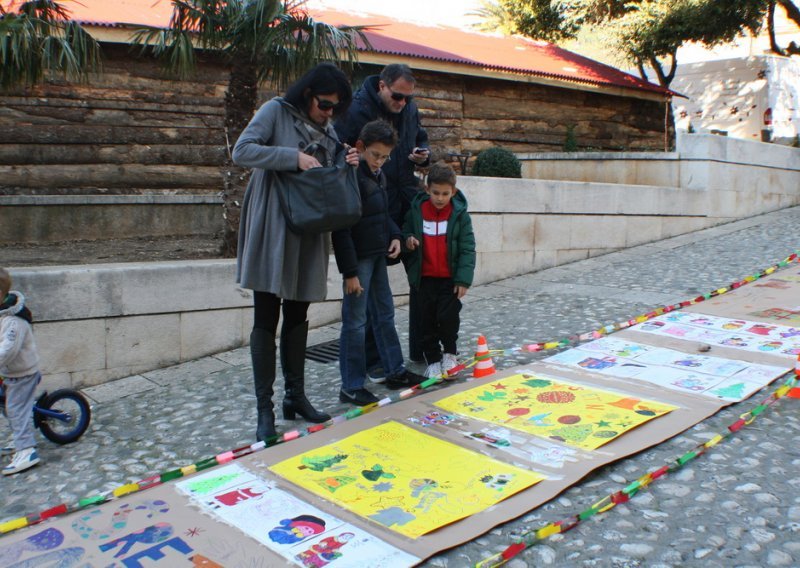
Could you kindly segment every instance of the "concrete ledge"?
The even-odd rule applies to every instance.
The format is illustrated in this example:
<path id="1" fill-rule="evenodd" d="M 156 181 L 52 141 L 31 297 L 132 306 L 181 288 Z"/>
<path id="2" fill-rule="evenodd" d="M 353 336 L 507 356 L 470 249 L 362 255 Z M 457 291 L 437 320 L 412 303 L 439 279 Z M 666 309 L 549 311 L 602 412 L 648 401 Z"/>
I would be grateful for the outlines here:
<path id="1" fill-rule="evenodd" d="M 222 198 L 217 195 L 52 195 L 0 196 L 0 226 L 10 228 L 0 234 L 0 243 L 32 243 L 151 236 L 175 236 L 219 233 L 223 228 L 221 210 Z"/>
<path id="2" fill-rule="evenodd" d="M 235 260 L 196 261 L 72 266 L 11 269 L 18 289 L 23 290 L 36 319 L 35 330 L 42 359 L 41 365 L 48 388 L 89 386 L 187 361 L 247 344 L 252 326 L 252 293 L 235 284 Z M 311 306 L 309 317 L 312 328 L 340 320 L 342 290 L 341 279 L 331 258 L 328 282 L 328 300 Z M 390 267 L 390 284 L 397 295 L 396 302 L 400 306 L 407 302 L 408 285 L 401 265 Z"/>
<path id="3" fill-rule="evenodd" d="M 110 205 L 147 204 L 214 204 L 221 205 L 223 201 L 221 195 L 189 195 L 185 194 L 171 195 L 139 194 L 137 195 L 22 195 L 0 196 L 0 206 L 51 206 L 74 205 Z"/>
<path id="4" fill-rule="evenodd" d="M 767 169 L 748 164 L 699 161 L 688 164 L 669 155 L 658 163 L 679 164 L 682 186 L 464 177 L 458 181 L 469 202 L 478 248 L 474 284 L 482 284 L 612 252 L 779 209 L 800 204 L 800 169 Z M 236 286 L 234 260 L 193 261 L 28 268 L 13 269 L 16 287 L 25 292 L 37 321 L 36 330 L 47 387 L 99 385 L 109 380 L 139 374 L 247 344 L 252 323 L 252 293 Z M 327 301 L 311 305 L 309 317 L 312 328 L 340 319 L 342 284 L 334 260 L 330 258 Z M 390 279 L 397 306 L 406 304 L 408 287 L 402 265 L 390 267 Z M 640 163 L 638 153 L 634 160 L 592 161 L 622 171 Z M 560 169 L 570 172 L 577 162 L 559 161 Z M 800 153 L 794 149 L 764 145 L 782 152 Z M 15 207 L 0 207 L 1 214 Z M 148 211 L 144 203 L 135 207 Z"/>
<path id="5" fill-rule="evenodd" d="M 515 153 L 520 160 L 570 160 L 619 161 L 646 160 L 644 161 L 665 160 L 679 160 L 680 154 L 676 152 L 537 152 L 535 153 Z"/>
<path id="6" fill-rule="evenodd" d="M 626 185 L 614 183 L 599 183 L 538 179 L 504 179 L 470 176 L 459 178 L 459 188 L 467 195 L 471 212 L 503 214 L 617 215 L 708 216 L 708 194 L 704 191 L 646 185 Z"/>
<path id="7" fill-rule="evenodd" d="M 679 131 L 677 139 L 678 152 L 662 153 L 629 152 L 615 153 L 602 152 L 546 153 L 517 154 L 522 162 L 523 177 L 533 179 L 664 187 L 701 190 L 715 189 L 748 193 L 753 187 L 765 184 L 778 187 L 780 191 L 796 186 L 800 181 L 800 150 L 786 146 L 705 134 L 688 134 Z"/>
<path id="8" fill-rule="evenodd" d="M 677 141 L 681 160 L 700 161 L 714 161 L 770 168 L 800 170 L 800 150 L 782 145 L 751 140 L 704 134 L 688 134 L 682 130 L 677 132 Z"/>

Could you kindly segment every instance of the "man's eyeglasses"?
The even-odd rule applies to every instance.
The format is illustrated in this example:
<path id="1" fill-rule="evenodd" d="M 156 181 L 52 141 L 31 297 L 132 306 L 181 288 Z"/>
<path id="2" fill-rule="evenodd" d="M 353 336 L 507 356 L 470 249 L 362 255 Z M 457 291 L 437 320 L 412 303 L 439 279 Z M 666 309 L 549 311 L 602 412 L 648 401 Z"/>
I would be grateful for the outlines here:
<path id="1" fill-rule="evenodd" d="M 409 104 L 414 96 L 410 94 L 405 94 L 393 91 L 389 88 L 390 95 L 392 99 L 398 102 L 405 100 Z"/>
<path id="2" fill-rule="evenodd" d="M 325 111 L 333 110 L 335 111 L 341 108 L 341 103 L 336 103 L 332 101 L 326 99 L 322 99 L 315 95 L 314 96 L 315 101 L 316 99 L 318 110 Z"/>

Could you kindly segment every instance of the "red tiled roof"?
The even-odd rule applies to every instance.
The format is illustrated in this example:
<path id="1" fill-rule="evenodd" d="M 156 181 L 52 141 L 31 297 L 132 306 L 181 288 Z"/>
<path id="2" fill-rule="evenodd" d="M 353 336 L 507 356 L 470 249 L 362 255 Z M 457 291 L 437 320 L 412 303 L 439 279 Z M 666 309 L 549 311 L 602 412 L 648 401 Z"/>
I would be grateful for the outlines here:
<path id="1" fill-rule="evenodd" d="M 389 19 L 384 16 L 360 15 L 338 12 L 317 10 L 312 14 L 322 21 L 335 25 L 369 25 L 373 27 L 367 34 L 374 52 L 470 65 L 480 68 L 545 77 L 575 82 L 649 91 L 667 95 L 670 91 L 612 67 L 561 48 L 550 43 L 519 37 L 502 37 L 465 31 L 456 28 L 441 26 L 427 26 Z"/>
<path id="2" fill-rule="evenodd" d="M 666 96 L 672 94 L 668 89 L 645 81 L 635 76 L 548 43 L 516 37 L 498 37 L 442 26 L 428 26 L 395 20 L 379 15 L 313 9 L 309 11 L 313 18 L 335 25 L 368 25 L 373 28 L 366 33 L 372 46 L 371 52 L 468 65 L 483 69 L 549 78 L 555 80 L 652 92 Z M 84 24 L 115 27 L 130 25 L 168 26 L 173 4 L 168 0 L 62 0 L 71 12 L 73 19 Z"/>

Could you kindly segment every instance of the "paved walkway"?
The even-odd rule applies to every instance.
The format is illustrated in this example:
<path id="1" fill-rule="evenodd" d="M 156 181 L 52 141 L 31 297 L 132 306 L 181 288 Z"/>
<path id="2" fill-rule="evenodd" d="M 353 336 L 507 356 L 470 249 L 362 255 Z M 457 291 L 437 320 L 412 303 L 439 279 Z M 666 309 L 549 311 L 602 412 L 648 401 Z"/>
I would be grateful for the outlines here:
<path id="1" fill-rule="evenodd" d="M 785 398 L 734 438 L 605 514 L 592 517 L 567 534 L 552 537 L 514 558 L 508 566 L 710 567 L 800 566 L 800 499 L 793 491 L 800 486 L 798 440 L 800 401 Z M 467 352 L 473 350 L 476 337 L 485 333 L 492 349 L 560 338 L 640 315 L 655 307 L 695 297 L 778 262 L 799 248 L 800 207 L 790 209 L 471 289 L 466 299 L 461 346 Z M 39 446 L 43 464 L 26 473 L 0 480 L 0 521 L 69 502 L 253 442 L 255 408 L 247 348 L 237 350 L 85 390 L 94 401 L 94 420 L 89 432 L 76 444 L 60 448 L 44 440 Z M 596 471 L 553 501 L 471 542 L 430 559 L 425 566 L 465 567 L 506 548 L 518 534 L 578 513 L 647 472 L 662 466 L 723 430 L 764 396 L 761 392 L 750 400 L 729 408 L 660 446 Z M 338 365 L 307 362 L 312 402 L 336 415 L 350 408 L 338 402 Z M 494 361 L 498 368 L 522 365 L 544 355 L 519 354 Z M 310 345 L 338 337 L 338 326 L 333 325 L 312 331 Z M 406 330 L 407 311 L 398 308 L 398 329 Z M 279 430 L 297 427 L 278 421 Z M 276 401 L 283 396 L 279 386 Z"/>

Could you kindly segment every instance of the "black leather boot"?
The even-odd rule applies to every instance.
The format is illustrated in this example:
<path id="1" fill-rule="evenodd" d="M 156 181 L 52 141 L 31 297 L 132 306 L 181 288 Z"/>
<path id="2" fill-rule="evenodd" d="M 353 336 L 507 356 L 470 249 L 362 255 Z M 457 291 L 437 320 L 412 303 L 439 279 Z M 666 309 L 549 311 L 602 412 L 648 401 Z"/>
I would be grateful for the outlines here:
<path id="1" fill-rule="evenodd" d="M 307 399 L 304 390 L 304 373 L 306 344 L 308 331 L 308 321 L 289 330 L 283 330 L 280 339 L 280 350 L 281 364 L 285 380 L 285 396 L 283 400 L 283 418 L 289 420 L 294 420 L 297 413 L 307 421 L 314 423 L 322 423 L 331 419 L 330 415 L 316 410 Z"/>
<path id="2" fill-rule="evenodd" d="M 257 424 L 256 437 L 258 441 L 266 441 L 270 438 L 276 436 L 275 421 L 272 398 L 276 371 L 276 353 L 275 336 L 266 330 L 254 327 L 250 336 L 250 346 L 253 371 L 257 411 Z"/>

